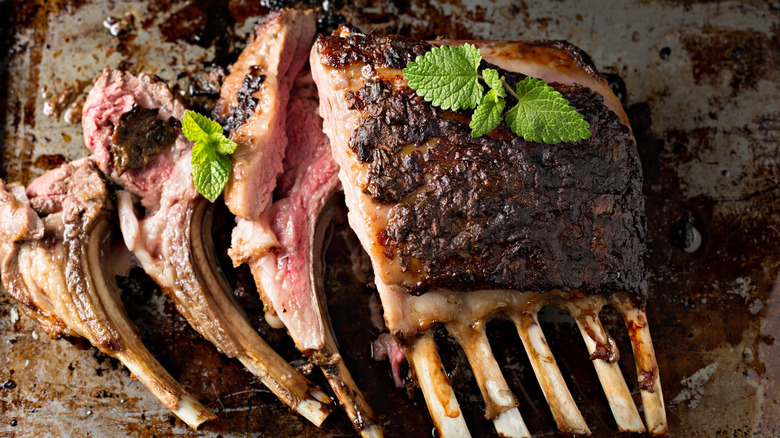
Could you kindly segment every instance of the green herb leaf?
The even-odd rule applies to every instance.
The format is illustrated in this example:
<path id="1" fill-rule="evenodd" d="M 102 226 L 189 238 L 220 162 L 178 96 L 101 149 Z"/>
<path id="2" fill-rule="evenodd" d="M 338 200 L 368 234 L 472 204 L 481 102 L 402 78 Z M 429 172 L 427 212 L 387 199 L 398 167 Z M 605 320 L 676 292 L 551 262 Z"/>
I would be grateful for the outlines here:
<path id="1" fill-rule="evenodd" d="M 480 52 L 474 45 L 466 44 L 461 46 L 446 46 L 434 47 L 431 51 L 409 63 L 403 71 L 410 88 L 416 90 L 417 94 L 434 105 L 446 110 L 475 109 L 470 124 L 472 136 L 479 137 L 489 132 L 501 123 L 506 103 L 507 91 L 518 100 L 517 104 L 506 113 L 506 121 L 512 131 L 528 141 L 551 143 L 574 141 L 590 138 L 589 124 L 563 96 L 542 80 L 529 77 L 520 82 L 514 93 L 496 69 L 484 69 L 479 75 Z M 479 81 L 481 77 L 490 89 L 486 94 Z"/>
<path id="2" fill-rule="evenodd" d="M 221 125 L 207 117 L 191 110 L 186 110 L 182 120 L 182 129 L 185 136 L 189 141 L 196 141 L 206 136 L 217 133 L 222 134 L 223 131 Z"/>
<path id="3" fill-rule="evenodd" d="M 190 110 L 186 110 L 182 119 L 182 131 L 187 139 L 194 142 L 191 159 L 193 182 L 197 191 L 212 202 L 219 196 L 227 183 L 232 165 L 232 161 L 229 155 L 235 151 L 237 144 L 226 137 L 220 124 L 202 115 Z"/>
<path id="4" fill-rule="evenodd" d="M 496 89 L 491 89 L 482 99 L 478 106 L 475 110 L 469 125 L 472 130 L 472 136 L 476 138 L 480 137 L 496 128 L 500 123 L 502 119 L 502 115 L 505 105 L 505 100 L 499 97 Z"/>
<path id="5" fill-rule="evenodd" d="M 528 141 L 550 143 L 576 141 L 589 138 L 591 134 L 588 122 L 584 120 L 584 116 L 575 110 L 563 96 L 544 81 L 534 78 L 528 77 L 516 85 L 516 92 L 520 101 L 506 113 L 506 120 L 511 130 Z"/>
<path id="6" fill-rule="evenodd" d="M 504 87 L 504 84 L 499 75 L 498 71 L 491 69 L 484 69 L 482 73 L 484 79 L 488 86 L 497 93 L 498 97 L 506 98 L 506 91 Z"/>
<path id="7" fill-rule="evenodd" d="M 197 165 L 193 165 L 192 169 L 193 181 L 199 193 L 212 202 L 221 194 L 228 180 L 232 164 L 232 159 L 228 156 L 216 153 L 214 159 L 207 160 Z"/>
<path id="8" fill-rule="evenodd" d="M 237 147 L 236 143 L 226 137 L 220 132 L 218 138 L 216 138 L 217 142 L 217 153 L 224 155 L 230 155 L 234 153 Z"/>
<path id="9" fill-rule="evenodd" d="M 408 81 L 409 86 L 417 91 L 417 94 L 434 105 L 446 110 L 472 109 L 479 103 L 484 91 L 478 80 L 478 67 L 481 60 L 481 54 L 475 46 L 469 43 L 462 46 L 445 46 L 435 47 L 429 52 L 413 61 L 408 63 L 403 72 Z"/>

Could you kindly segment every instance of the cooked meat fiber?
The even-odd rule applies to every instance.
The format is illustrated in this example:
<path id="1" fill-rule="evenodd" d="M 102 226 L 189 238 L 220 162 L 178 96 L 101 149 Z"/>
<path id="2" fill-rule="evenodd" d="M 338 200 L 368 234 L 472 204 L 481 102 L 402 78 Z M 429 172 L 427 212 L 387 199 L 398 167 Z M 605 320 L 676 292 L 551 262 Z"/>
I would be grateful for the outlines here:
<path id="1" fill-rule="evenodd" d="M 126 72 L 106 70 L 96 82 L 84 105 L 83 121 L 86 144 L 94 153 L 100 167 L 125 190 L 117 194 L 121 229 L 125 243 L 147 273 L 160 285 L 192 327 L 227 355 L 238 359 L 283 401 L 318 425 L 327 417 L 328 410 L 321 402 L 329 401 L 328 397 L 301 375 L 266 344 L 253 328 L 234 299 L 230 288 L 216 264 L 211 239 L 211 206 L 194 188 L 191 175 L 191 144 L 182 134 L 179 121 L 185 111 L 182 103 L 175 99 L 166 84 L 146 74 L 136 76 Z M 154 125 L 154 135 L 139 135 L 137 131 Z M 139 218 L 133 204 L 134 197 L 139 199 L 143 210 Z M 121 171 L 118 164 L 131 163 Z M 156 114 L 156 120 L 150 118 L 151 111 Z"/>
<path id="2" fill-rule="evenodd" d="M 316 23 L 312 11 L 282 10 L 271 14 L 255 28 L 250 41 L 226 79 L 214 114 L 231 132 L 231 138 L 239 145 L 233 160 L 233 174 L 225 194 L 227 206 L 238 216 L 229 254 L 235 264 L 249 263 L 266 310 L 267 320 L 276 327 L 285 326 L 298 347 L 312 362 L 321 367 L 357 430 L 366 436 L 380 436 L 382 432 L 371 410 L 353 381 L 339 354 L 327 313 L 326 301 L 318 292 L 320 247 L 323 235 L 317 233 L 317 224 L 326 202 L 338 187 L 337 168 L 332 159 L 328 142 L 322 131 L 322 120 L 317 114 L 317 94 L 309 70 L 300 73 L 314 38 Z"/>
<path id="3" fill-rule="evenodd" d="M 3 221 L 0 233 L 0 259 L 3 284 L 22 305 L 22 309 L 30 316 L 54 339 L 64 338 L 74 342 L 84 339 L 105 353 L 120 360 L 163 404 L 193 428 L 217 417 L 194 399 L 167 373 L 142 344 L 137 329 L 127 315 L 121 301 L 112 269 L 118 262 L 112 259 L 112 224 L 115 219 L 114 207 L 109 199 L 104 177 L 91 159 L 82 159 L 45 174 L 31 183 L 26 194 L 21 186 L 7 187 L 0 180 L 0 205 Z"/>
<path id="4" fill-rule="evenodd" d="M 297 346 L 302 352 L 312 352 L 324 349 L 327 328 L 326 315 L 316 291 L 317 280 L 314 276 L 313 267 L 319 255 L 313 253 L 315 245 L 315 230 L 321 210 L 332 194 L 339 188 L 338 169 L 331 156 L 329 143 L 322 131 L 322 121 L 317 114 L 318 103 L 317 94 L 310 73 L 306 71 L 300 75 L 287 108 L 287 134 L 289 142 L 284 162 L 284 172 L 281 177 L 276 192 L 277 199 L 265 214 L 269 218 L 271 230 L 281 246 L 279 250 L 263 254 L 249 262 L 264 301 L 271 306 L 275 314 L 289 331 Z"/>
<path id="5" fill-rule="evenodd" d="M 214 117 L 230 130 L 230 138 L 238 144 L 236 152 L 232 155 L 233 165 L 231 176 L 225 191 L 225 201 L 231 212 L 240 218 L 254 220 L 269 206 L 277 177 L 283 170 L 282 162 L 287 144 L 285 133 L 286 109 L 293 82 L 305 63 L 315 35 L 316 19 L 312 11 L 284 10 L 271 13 L 255 26 L 250 42 L 230 69 L 230 73 L 222 85 L 220 97 L 213 112 Z"/>
<path id="6" fill-rule="evenodd" d="M 322 274 L 320 267 L 324 232 L 333 212 L 326 204 L 339 187 L 338 168 L 332 158 L 329 143 L 322 130 L 322 120 L 317 114 L 318 103 L 316 90 L 309 71 L 304 71 L 297 80 L 287 110 L 287 134 L 289 141 L 284 162 L 284 170 L 276 190 L 277 199 L 263 215 L 269 218 L 271 230 L 281 246 L 277 251 L 266 253 L 248 262 L 263 300 L 271 313 L 278 317 L 291 336 L 299 350 L 305 353 L 313 363 L 321 368 L 357 430 L 365 436 L 381 436 L 382 432 L 373 412 L 354 382 L 338 350 L 338 345 L 329 320 L 326 299 L 323 295 Z"/>
<path id="7" fill-rule="evenodd" d="M 422 389 L 435 426 L 442 436 L 468 436 L 468 430 L 440 361 L 430 328 L 441 323 L 463 347 L 485 400 L 485 412 L 501 436 L 530 436 L 519 413 L 518 404 L 492 355 L 484 328 L 487 320 L 499 316 L 513 320 L 559 428 L 568 433 L 589 433 L 540 330 L 536 314 L 547 303 L 567 310 L 577 321 L 620 429 L 637 432 L 645 430 L 617 364 L 617 349 L 598 321 L 597 314 L 603 305 L 616 306 L 626 319 L 633 344 L 649 431 L 663 434 L 666 428 L 657 369 L 644 311 L 647 290 L 643 263 L 645 226 L 641 168 L 633 137 L 620 103 L 584 53 L 565 42 L 472 42 L 481 50 L 483 67 L 495 68 L 512 88 L 527 75 L 544 79 L 586 117 L 592 134 L 587 140 L 549 145 L 523 141 L 503 123 L 482 138 L 471 137 L 470 111 L 449 111 L 431 106 L 408 87 L 401 69 L 436 45 L 465 43 L 441 40 L 428 43 L 395 36 L 364 35 L 343 26 L 331 36 L 319 36 L 309 59 L 320 97 L 320 107 L 349 210 L 349 221 L 371 258 L 387 326 L 404 351 Z"/>

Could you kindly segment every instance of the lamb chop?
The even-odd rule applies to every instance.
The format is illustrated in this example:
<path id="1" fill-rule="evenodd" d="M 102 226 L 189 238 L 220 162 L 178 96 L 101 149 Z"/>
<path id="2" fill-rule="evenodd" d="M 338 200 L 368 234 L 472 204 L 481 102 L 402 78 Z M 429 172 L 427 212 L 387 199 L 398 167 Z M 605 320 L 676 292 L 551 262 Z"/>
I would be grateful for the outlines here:
<path id="1" fill-rule="evenodd" d="M 164 83 L 146 74 L 135 75 L 125 72 L 106 69 L 87 96 L 83 114 L 84 138 L 101 169 L 124 190 L 117 193 L 120 224 L 125 243 L 143 268 L 161 287 L 192 327 L 228 356 L 239 360 L 285 403 L 316 425 L 320 425 L 328 415 L 330 399 L 321 389 L 312 384 L 269 346 L 254 329 L 232 295 L 232 291 L 216 263 L 211 240 L 211 204 L 196 192 L 191 177 L 191 143 L 182 135 L 180 121 L 185 108 Z M 136 209 L 135 198 L 140 200 L 140 209 Z"/>
<path id="2" fill-rule="evenodd" d="M 463 41 L 422 42 L 394 36 L 367 36 L 342 26 L 333 36 L 319 36 L 309 60 L 320 92 L 321 111 L 345 192 L 349 222 L 372 260 L 386 324 L 403 349 L 425 397 L 431 417 L 442 437 L 469 436 L 468 429 L 439 357 L 431 329 L 441 323 L 464 350 L 485 401 L 485 413 L 501 436 L 530 436 L 520 414 L 522 410 L 502 374 L 485 335 L 485 323 L 492 318 L 510 319 L 515 325 L 560 431 L 588 435 L 588 428 L 565 383 L 539 325 L 537 313 L 544 305 L 556 306 L 570 313 L 579 327 L 620 430 L 665 434 L 666 422 L 658 371 L 645 314 L 647 291 L 643 262 L 645 225 L 640 162 L 630 127 L 620 104 L 586 54 L 566 42 L 473 42 L 481 51 L 484 65 L 498 70 L 512 88 L 527 75 L 547 81 L 587 119 L 592 135 L 588 140 L 548 145 L 524 141 L 502 124 L 482 138 L 473 138 L 469 126 L 470 112 L 436 109 L 410 89 L 400 69 L 436 45 L 460 45 Z M 614 306 L 623 316 L 632 341 L 645 416 L 644 425 L 616 361 L 619 356 L 616 345 L 597 318 L 604 305 Z"/>
<path id="3" fill-rule="evenodd" d="M 317 287 L 320 276 L 317 270 L 322 233 L 317 233 L 317 223 L 326 202 L 338 188 L 337 167 L 331 156 L 329 143 L 322 131 L 322 120 L 317 114 L 317 93 L 309 71 L 303 68 L 315 34 L 316 23 L 312 11 L 281 10 L 270 14 L 255 27 L 251 40 L 234 65 L 221 90 L 221 96 L 214 111 L 214 117 L 222 123 L 239 146 L 233 156 L 232 175 L 225 192 L 225 202 L 238 219 L 229 253 L 235 265 L 248 263 L 266 309 L 266 319 L 277 328 L 286 327 L 298 349 L 306 354 L 313 363 L 321 368 L 356 429 L 365 436 L 382 436 L 382 430 L 340 356 L 328 317 L 326 303 Z"/>
<path id="4" fill-rule="evenodd" d="M 77 344 L 85 339 L 103 352 L 121 361 L 160 401 L 193 429 L 216 416 L 191 396 L 171 377 L 142 344 L 138 332 L 123 307 L 112 268 L 122 264 L 112 259 L 112 224 L 115 220 L 115 211 L 109 197 L 104 177 L 92 160 L 84 159 L 65 165 L 38 178 L 31 183 L 26 194 L 22 186 L 5 185 L 0 179 L 0 216 L 4 219 L 0 231 L 0 259 L 3 285 L 22 304 L 21 308 L 53 338 L 65 338 Z"/>

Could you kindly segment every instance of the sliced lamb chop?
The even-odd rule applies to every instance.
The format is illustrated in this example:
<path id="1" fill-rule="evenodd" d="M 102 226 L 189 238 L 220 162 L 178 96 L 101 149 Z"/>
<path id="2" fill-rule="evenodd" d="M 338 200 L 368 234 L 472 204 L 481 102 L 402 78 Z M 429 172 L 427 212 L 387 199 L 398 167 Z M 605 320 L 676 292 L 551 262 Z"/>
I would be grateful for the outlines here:
<path id="1" fill-rule="evenodd" d="M 232 156 L 233 168 L 224 195 L 226 204 L 232 213 L 242 219 L 254 221 L 269 207 L 278 176 L 282 171 L 287 139 L 285 134 L 287 105 L 293 82 L 305 63 L 315 35 L 316 19 L 312 11 L 291 10 L 273 11 L 254 27 L 249 43 L 233 65 L 221 88 L 220 97 L 213 112 L 214 118 L 220 121 L 238 147 Z M 252 251 L 268 250 L 279 246 L 272 242 Z"/>
<path id="2" fill-rule="evenodd" d="M 485 322 L 495 316 L 513 320 L 559 428 L 566 433 L 590 433 L 547 346 L 536 315 L 547 304 L 567 309 L 579 325 L 620 430 L 640 432 L 645 430 L 617 364 L 618 351 L 597 317 L 603 305 L 613 305 L 623 314 L 632 338 L 647 428 L 652 434 L 665 434 L 666 424 L 660 382 L 644 310 L 647 291 L 643 262 L 645 226 L 641 168 L 635 143 L 621 105 L 585 54 L 567 43 L 541 41 L 521 43 L 475 41 L 483 56 L 483 66 L 496 67 L 512 87 L 528 74 L 546 80 L 577 108 L 591 125 L 590 140 L 550 145 L 525 142 L 502 124 L 483 138 L 474 139 L 468 126 L 471 113 L 447 111 L 432 107 L 408 87 L 401 70 L 412 60 L 430 50 L 432 44 L 462 44 L 444 41 L 427 43 L 398 37 L 366 36 L 342 27 L 332 37 L 319 37 L 311 54 L 312 71 L 320 92 L 321 110 L 349 207 L 349 221 L 372 260 L 387 326 L 402 346 L 424 395 L 435 425 L 443 436 L 468 436 L 468 430 L 437 353 L 430 327 L 442 323 L 464 349 L 486 403 L 485 413 L 502 436 L 530 436 L 519 412 L 517 401 L 501 373 L 485 334 Z"/>
<path id="3" fill-rule="evenodd" d="M 234 65 L 221 90 L 221 96 L 213 114 L 231 133 L 229 137 L 239 145 L 233 159 L 232 175 L 225 193 L 226 204 L 238 218 L 229 253 L 236 266 L 248 262 L 267 311 L 267 320 L 275 327 L 286 327 L 297 347 L 321 368 L 357 430 L 365 436 L 383 436 L 382 430 L 340 356 L 328 316 L 326 302 L 317 289 L 320 235 L 315 231 L 324 205 L 338 187 L 337 168 L 332 159 L 328 142 L 322 131 L 322 120 L 317 114 L 317 93 L 308 70 L 300 74 L 314 38 L 316 23 L 312 11 L 283 10 L 273 13 L 255 27 L 251 40 Z M 277 200 L 271 203 L 275 187 Z"/>
<path id="4" fill-rule="evenodd" d="M 39 324 L 53 339 L 65 338 L 74 342 L 84 338 L 103 352 L 121 361 L 160 401 L 193 429 L 216 416 L 191 396 L 171 377 L 142 344 L 137 329 L 128 316 L 121 301 L 112 268 L 118 262 L 112 259 L 112 223 L 115 219 L 115 213 L 108 194 L 104 177 L 92 160 L 82 159 L 45 174 L 32 182 L 26 194 L 22 186 L 6 186 L 0 179 L 0 215 L 3 219 L 3 226 L 0 230 L 0 265 L 3 283 L 8 290 L 22 305 L 22 309 Z"/>
<path id="5" fill-rule="evenodd" d="M 264 341 L 253 328 L 234 299 L 232 292 L 216 263 L 211 242 L 211 205 L 195 191 L 191 175 L 191 145 L 182 134 L 179 121 L 185 108 L 172 94 L 166 84 L 146 74 L 135 76 L 126 72 L 106 70 L 96 82 L 84 105 L 83 122 L 86 144 L 93 151 L 101 169 L 125 189 L 117 194 L 121 230 L 126 244 L 146 272 L 160 285 L 192 327 L 228 356 L 238 359 L 284 402 L 318 426 L 329 414 L 329 397 L 299 373 Z M 143 211 L 135 211 L 134 197 L 138 198 Z"/>

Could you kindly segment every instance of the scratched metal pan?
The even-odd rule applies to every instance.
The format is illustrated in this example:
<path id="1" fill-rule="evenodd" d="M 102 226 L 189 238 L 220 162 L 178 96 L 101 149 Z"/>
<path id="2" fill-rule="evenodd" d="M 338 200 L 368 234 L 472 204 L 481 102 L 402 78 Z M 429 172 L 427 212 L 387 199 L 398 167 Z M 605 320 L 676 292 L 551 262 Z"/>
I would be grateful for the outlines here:
<path id="1" fill-rule="evenodd" d="M 422 38 L 566 39 L 586 50 L 620 93 L 636 135 L 644 169 L 648 219 L 649 279 L 653 295 L 648 308 L 672 436 L 780 436 L 780 346 L 774 342 L 780 334 L 780 105 L 780 5 L 775 1 L 694 1 L 646 0 L 639 2 L 568 1 L 538 2 L 460 0 L 369 2 L 348 3 L 339 0 L 307 5 L 324 13 L 323 25 L 331 24 L 339 13 L 363 29 L 406 34 Z M 78 119 L 79 105 L 92 81 L 104 66 L 156 73 L 188 97 L 194 76 L 231 63 L 256 17 L 284 1 L 155 2 L 0 0 L 0 164 L 0 177 L 25 182 L 60 163 L 86 155 Z M 0 437 L 91 436 L 355 436 L 344 414 L 336 411 L 320 430 L 293 414 L 235 361 L 228 360 L 191 330 L 145 274 L 135 271 L 121 282 L 124 302 L 149 348 L 180 382 L 220 417 L 197 433 L 187 429 L 117 362 L 93 349 L 79 350 L 65 341 L 52 340 L 16 308 L 10 295 L 0 289 Z M 370 311 L 377 304 L 368 261 L 342 217 L 334 225 L 324 273 L 328 302 L 345 359 L 391 436 L 429 436 L 432 428 L 419 390 L 394 388 L 387 363 L 372 360 L 371 343 L 380 332 Z M 543 315 L 543 326 L 575 398 L 595 436 L 612 437 L 616 429 L 575 325 L 567 316 L 549 311 Z M 540 435 L 556 436 L 552 418 L 513 328 L 496 322 L 487 330 L 530 430 Z M 461 353 L 441 335 L 442 353 L 474 436 L 493 436 L 492 424 L 484 420 L 478 389 Z M 263 324 L 261 307 L 247 271 L 228 271 L 237 297 L 268 341 L 293 363 L 302 366 L 302 357 L 283 334 Z M 613 313 L 604 319 L 624 353 L 622 368 L 638 398 L 627 337 Z M 232 220 L 223 214 L 215 232 L 219 241 L 226 242 Z M 691 243 L 694 228 L 702 239 Z M 315 371 L 311 378 L 324 384 Z"/>

